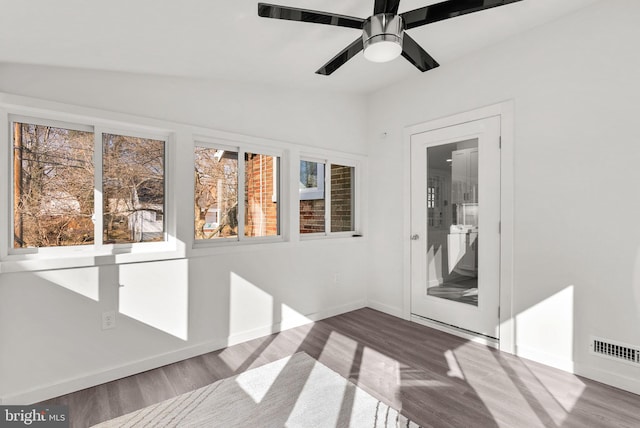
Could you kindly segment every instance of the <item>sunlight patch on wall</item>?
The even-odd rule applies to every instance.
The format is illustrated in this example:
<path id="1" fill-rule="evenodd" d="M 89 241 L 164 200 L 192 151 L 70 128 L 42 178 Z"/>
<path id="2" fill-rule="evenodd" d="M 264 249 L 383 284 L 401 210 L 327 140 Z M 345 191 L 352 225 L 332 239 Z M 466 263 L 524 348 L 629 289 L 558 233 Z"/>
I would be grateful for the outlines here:
<path id="1" fill-rule="evenodd" d="M 272 326 L 273 322 L 273 297 L 258 286 L 254 284 L 235 273 L 231 271 L 230 276 L 230 281 L 229 336 L 245 333 L 258 329 Z"/>
<path id="2" fill-rule="evenodd" d="M 188 340 L 188 260 L 176 260 L 152 263 L 121 265 L 119 269 L 119 278 L 121 286 L 119 290 L 119 309 L 120 313 L 183 340 Z"/>
<path id="3" fill-rule="evenodd" d="M 297 327 L 312 322 L 312 320 L 287 305 L 283 303 L 281 306 L 281 329 L 283 330 Z"/>
<path id="4" fill-rule="evenodd" d="M 535 304 L 520 313 L 516 317 L 517 354 L 568 371 L 573 371 L 574 317 L 574 285 L 569 285 L 560 291 Z"/>
<path id="5" fill-rule="evenodd" d="M 98 267 L 83 268 L 35 272 L 35 275 L 57 285 L 95 301 L 99 301 L 99 271 Z"/>

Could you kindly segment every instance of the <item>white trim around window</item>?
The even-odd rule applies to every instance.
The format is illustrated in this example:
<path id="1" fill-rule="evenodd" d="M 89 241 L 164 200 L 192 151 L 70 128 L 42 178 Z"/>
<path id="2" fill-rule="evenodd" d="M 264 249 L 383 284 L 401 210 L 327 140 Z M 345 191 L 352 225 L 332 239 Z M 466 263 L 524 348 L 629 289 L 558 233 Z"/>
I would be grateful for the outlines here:
<path id="1" fill-rule="evenodd" d="M 236 187 L 237 207 L 237 232 L 234 236 L 214 238 L 195 238 L 196 231 L 194 226 L 193 249 L 198 250 L 227 246 L 231 244 L 241 245 L 263 243 L 283 242 L 288 235 L 285 231 L 287 222 L 283 207 L 288 206 L 288 199 L 283 191 L 283 181 L 280 175 L 284 170 L 283 165 L 285 154 L 285 150 L 276 147 L 260 145 L 245 141 L 241 138 L 235 139 L 220 138 L 215 136 L 197 135 L 193 137 L 194 167 L 196 160 L 196 148 L 199 147 L 207 149 L 228 150 L 237 154 L 237 165 L 236 169 L 237 179 Z M 268 156 L 270 162 L 274 162 L 273 169 L 273 176 L 271 182 L 275 190 L 268 195 L 268 201 L 277 204 L 277 217 L 278 231 L 276 235 L 266 236 L 245 236 L 245 229 L 245 207 L 245 157 L 246 153 Z M 191 189 L 196 189 L 195 177 Z M 225 213 L 220 213 L 220 220 Z M 195 217 L 193 221 L 195 227 Z"/>
<path id="2" fill-rule="evenodd" d="M 50 111 L 21 106 L 0 104 L 0 135 L 5 136 L 0 143 L 0 150 L 7 156 L 1 156 L 0 169 L 8 172 L 0 175 L 0 210 L 2 214 L 0 221 L 0 272 L 27 271 L 92 266 L 104 264 L 130 263 L 179 257 L 175 235 L 176 231 L 176 219 L 173 200 L 173 187 L 172 183 L 175 134 L 169 130 L 124 122 L 104 120 L 98 117 L 82 116 L 56 111 Z M 14 226 L 15 222 L 14 197 L 14 168 L 13 123 L 21 123 L 93 133 L 93 227 L 93 242 L 85 245 L 66 245 L 18 248 L 14 246 Z M 105 132 L 129 137 L 159 140 L 163 142 L 163 216 L 162 240 L 155 242 L 144 242 L 109 244 L 103 244 L 102 215 L 102 136 Z"/>
<path id="3" fill-rule="evenodd" d="M 324 231 L 311 233 L 302 233 L 298 232 L 301 240 L 309 240 L 321 238 L 342 237 L 362 237 L 361 207 L 363 206 L 362 190 L 363 164 L 360 159 L 336 155 L 323 151 L 322 153 L 304 152 L 300 154 L 299 161 L 316 162 L 323 165 L 322 174 L 318 173 L 318 189 L 323 186 L 322 196 L 317 192 L 318 199 L 324 198 L 325 203 L 324 218 Z M 351 186 L 351 219 L 352 225 L 351 230 L 336 232 L 332 231 L 332 192 L 331 177 L 332 165 L 338 165 L 353 168 L 353 172 Z M 306 191 L 308 189 L 301 189 L 297 193 L 296 214 L 300 222 L 300 201 L 303 201 L 312 199 Z M 300 162 L 298 162 L 298 178 L 300 175 Z"/>
<path id="4" fill-rule="evenodd" d="M 366 156 L 342 152 L 190 125 L 14 95 L 0 93 L 0 171 L 7 171 L 0 175 L 0 273 L 72 268 L 163 260 L 222 253 L 251 251 L 261 245 L 294 246 L 305 240 L 304 245 L 315 245 L 312 240 L 347 239 L 362 235 L 366 228 L 361 208 L 367 205 L 365 199 Z M 40 124 L 80 130 L 94 130 L 94 145 L 103 131 L 165 141 L 164 219 L 165 223 L 165 241 L 100 245 L 101 227 L 96 226 L 95 244 L 37 249 L 14 249 L 12 168 L 13 148 L 9 115 L 13 118 L 37 119 Z M 222 144 L 239 149 L 239 159 L 244 160 L 245 152 L 280 158 L 276 168 L 279 176 L 279 232 L 277 236 L 247 237 L 243 236 L 222 242 L 194 242 L 194 148 L 196 143 Z M 301 157 L 322 160 L 329 169 L 332 163 L 354 167 L 353 210 L 353 231 L 332 233 L 328 215 L 325 233 L 303 236 L 299 232 L 299 164 Z M 94 200 L 102 199 L 100 171 L 94 174 Z M 239 182 L 244 181 L 244 162 L 239 163 Z M 94 165 L 101 165 L 102 153 L 94 153 Z M 325 193 L 330 197 L 330 187 L 325 184 Z M 104 213 L 96 209 L 96 216 L 101 218 Z M 265 198 L 273 202 L 273 194 Z M 244 218 L 240 216 L 239 220 L 244 226 Z"/>

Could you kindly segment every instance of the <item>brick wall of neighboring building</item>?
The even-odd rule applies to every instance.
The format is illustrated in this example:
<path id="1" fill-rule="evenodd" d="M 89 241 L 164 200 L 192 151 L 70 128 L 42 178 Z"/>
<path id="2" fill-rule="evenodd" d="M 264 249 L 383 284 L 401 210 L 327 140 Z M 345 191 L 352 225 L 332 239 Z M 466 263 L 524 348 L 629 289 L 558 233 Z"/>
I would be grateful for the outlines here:
<path id="1" fill-rule="evenodd" d="M 331 165 L 331 232 L 354 231 L 353 220 L 353 167 L 343 166 L 342 165 Z M 300 200 L 300 233 L 320 233 L 325 232 L 325 199 L 318 199 L 314 200 Z"/>
<path id="2" fill-rule="evenodd" d="M 331 164 L 331 232 L 354 231 L 353 222 L 353 167 Z"/>
<path id="3" fill-rule="evenodd" d="M 273 201 L 274 191 L 274 158 L 270 156 L 247 153 L 245 165 L 245 236 L 274 236 L 278 234 L 278 209 L 277 202 Z"/>
<path id="4" fill-rule="evenodd" d="M 300 234 L 309 233 L 320 233 L 325 231 L 325 199 L 317 199 L 313 200 L 300 200 Z"/>

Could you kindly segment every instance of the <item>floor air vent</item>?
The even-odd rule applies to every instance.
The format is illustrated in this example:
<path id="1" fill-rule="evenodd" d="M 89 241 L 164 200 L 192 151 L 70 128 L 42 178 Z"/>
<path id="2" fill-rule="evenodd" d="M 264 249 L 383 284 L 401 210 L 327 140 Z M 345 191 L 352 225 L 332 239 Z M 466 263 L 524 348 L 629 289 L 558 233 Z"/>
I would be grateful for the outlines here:
<path id="1" fill-rule="evenodd" d="M 590 348 L 592 353 L 604 357 L 638 365 L 640 365 L 640 347 L 625 344 L 609 340 L 593 337 Z"/>

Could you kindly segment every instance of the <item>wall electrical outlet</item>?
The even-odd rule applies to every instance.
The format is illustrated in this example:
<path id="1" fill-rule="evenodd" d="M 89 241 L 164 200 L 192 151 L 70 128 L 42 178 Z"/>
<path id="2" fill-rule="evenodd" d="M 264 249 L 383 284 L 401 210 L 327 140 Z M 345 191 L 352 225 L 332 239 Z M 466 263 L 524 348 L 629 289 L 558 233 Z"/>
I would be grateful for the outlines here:
<path id="1" fill-rule="evenodd" d="M 116 327 L 116 312 L 114 311 L 106 311 L 102 313 L 102 328 L 103 330 L 112 329 Z"/>

